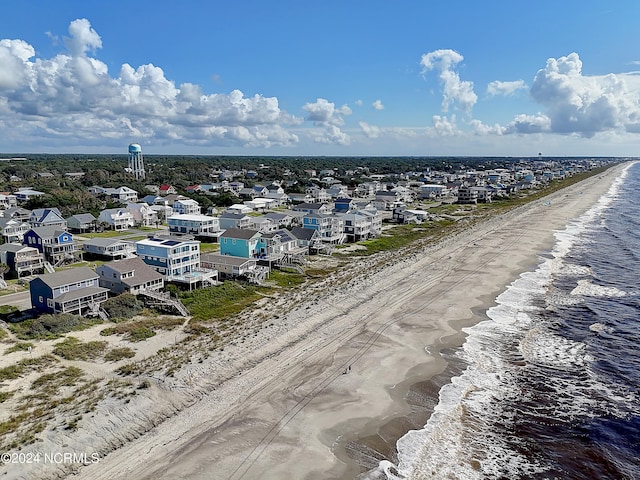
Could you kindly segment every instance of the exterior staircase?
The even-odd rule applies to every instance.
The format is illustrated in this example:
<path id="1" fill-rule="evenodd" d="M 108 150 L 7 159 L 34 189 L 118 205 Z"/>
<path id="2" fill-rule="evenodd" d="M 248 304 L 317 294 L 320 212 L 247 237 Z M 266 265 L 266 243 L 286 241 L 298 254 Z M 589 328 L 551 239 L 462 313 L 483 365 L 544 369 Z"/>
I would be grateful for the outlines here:
<path id="1" fill-rule="evenodd" d="M 187 309 L 182 303 L 179 299 L 171 298 L 169 293 L 150 290 L 146 290 L 138 293 L 152 300 L 154 305 L 159 305 L 164 306 L 171 307 L 180 313 L 181 315 L 186 317 L 190 315 L 189 311 Z"/>
<path id="2" fill-rule="evenodd" d="M 44 267 L 47 273 L 55 273 L 55 269 L 53 265 L 47 261 L 44 262 Z"/>

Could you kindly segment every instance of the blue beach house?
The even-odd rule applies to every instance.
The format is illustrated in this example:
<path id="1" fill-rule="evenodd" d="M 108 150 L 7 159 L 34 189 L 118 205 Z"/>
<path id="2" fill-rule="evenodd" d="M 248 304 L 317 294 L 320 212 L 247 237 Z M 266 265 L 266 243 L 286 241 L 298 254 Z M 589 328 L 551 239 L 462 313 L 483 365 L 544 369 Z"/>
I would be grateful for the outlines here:
<path id="1" fill-rule="evenodd" d="M 229 228 L 220 236 L 220 251 L 221 255 L 228 255 L 245 258 L 252 258 L 266 253 L 266 243 L 259 231 L 247 229 Z"/>

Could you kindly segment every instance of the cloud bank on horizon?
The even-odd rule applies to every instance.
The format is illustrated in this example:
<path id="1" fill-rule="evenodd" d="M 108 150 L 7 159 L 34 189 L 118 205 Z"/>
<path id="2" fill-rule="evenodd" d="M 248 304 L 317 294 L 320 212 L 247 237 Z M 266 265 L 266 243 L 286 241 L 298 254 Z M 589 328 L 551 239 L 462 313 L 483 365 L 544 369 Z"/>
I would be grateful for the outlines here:
<path id="1" fill-rule="evenodd" d="M 151 63 L 137 66 L 124 63 L 116 76 L 110 73 L 106 64 L 96 56 L 104 41 L 86 18 L 71 21 L 63 43 L 65 50 L 49 58 L 40 58 L 31 44 L 21 39 L 0 39 L 0 135 L 9 145 L 23 145 L 23 151 L 62 149 L 66 146 L 118 148 L 132 140 L 142 144 L 175 145 L 199 149 L 230 148 L 267 154 L 275 148 L 306 150 L 312 155 L 324 145 L 335 147 L 331 152 L 371 152 L 384 142 L 401 142 L 426 145 L 442 140 L 550 134 L 587 138 L 599 135 L 624 135 L 640 133 L 640 76 L 634 73 L 584 75 L 578 52 L 550 59 L 535 73 L 529 85 L 524 79 L 496 79 L 488 83 L 479 98 L 474 81 L 462 78 L 464 55 L 452 49 L 438 49 L 425 53 L 417 60 L 424 80 L 436 80 L 442 100 L 439 112 L 422 112 L 425 124 L 414 126 L 376 125 L 357 116 L 364 103 L 359 99 L 353 101 L 354 109 L 346 104 L 339 106 L 328 98 L 317 97 L 300 106 L 298 112 L 286 112 L 277 97 L 245 93 L 237 89 L 224 93 L 205 93 L 202 86 L 192 83 L 177 84 L 166 76 L 162 68 Z M 541 110 L 516 114 L 507 123 L 490 125 L 473 116 L 477 102 L 522 95 L 527 93 Z M 394 107 L 386 101 L 377 98 L 369 107 L 378 117 Z"/>

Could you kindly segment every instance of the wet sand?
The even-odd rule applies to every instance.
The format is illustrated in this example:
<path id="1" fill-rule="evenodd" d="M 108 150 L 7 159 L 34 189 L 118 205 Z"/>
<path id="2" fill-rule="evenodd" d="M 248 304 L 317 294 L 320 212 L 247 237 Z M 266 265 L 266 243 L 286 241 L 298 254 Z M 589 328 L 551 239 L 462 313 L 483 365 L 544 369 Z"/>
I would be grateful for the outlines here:
<path id="1" fill-rule="evenodd" d="M 75 479 L 303 479 L 354 478 L 384 455 L 393 458 L 395 439 L 427 417 L 440 383 L 447 380 L 447 363 L 439 351 L 460 345 L 465 338 L 459 329 L 485 319 L 485 313 L 498 295 L 523 272 L 536 268 L 540 255 L 550 250 L 554 240 L 553 234 L 594 204 L 620 172 L 620 165 L 607 172 L 474 227 L 454 237 L 399 259 L 384 268 L 372 268 L 368 273 L 319 295 L 286 315 L 289 330 L 271 341 L 263 358 L 224 383 L 191 406 L 164 421 L 144 435 L 101 459 L 99 463 L 82 468 Z"/>

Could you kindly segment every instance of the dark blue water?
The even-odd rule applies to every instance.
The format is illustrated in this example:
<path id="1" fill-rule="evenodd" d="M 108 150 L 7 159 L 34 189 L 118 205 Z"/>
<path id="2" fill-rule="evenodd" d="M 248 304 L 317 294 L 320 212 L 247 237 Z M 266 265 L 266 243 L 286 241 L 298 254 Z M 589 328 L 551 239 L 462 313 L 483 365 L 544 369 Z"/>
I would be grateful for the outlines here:
<path id="1" fill-rule="evenodd" d="M 399 464 L 396 468 L 386 461 L 380 465 L 389 478 L 514 479 L 640 479 L 640 211 L 640 162 L 630 166 L 595 207 L 556 235 L 557 241 L 551 256 L 534 272 L 526 273 L 498 297 L 497 306 L 488 311 L 490 319 L 466 330 L 468 335 L 465 345 L 455 354 L 468 365 L 463 373 L 441 389 L 439 403 L 424 429 L 410 432 L 398 442 Z"/>

